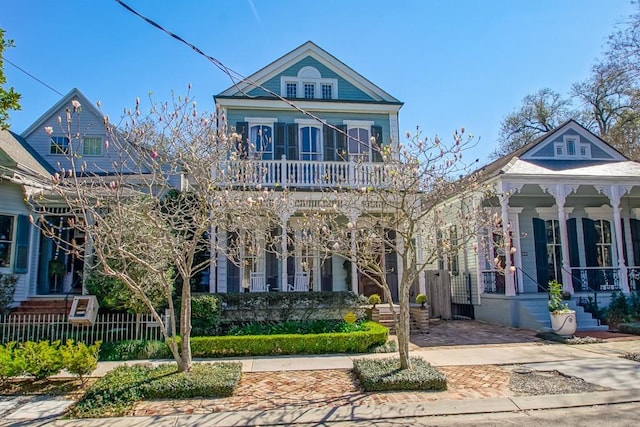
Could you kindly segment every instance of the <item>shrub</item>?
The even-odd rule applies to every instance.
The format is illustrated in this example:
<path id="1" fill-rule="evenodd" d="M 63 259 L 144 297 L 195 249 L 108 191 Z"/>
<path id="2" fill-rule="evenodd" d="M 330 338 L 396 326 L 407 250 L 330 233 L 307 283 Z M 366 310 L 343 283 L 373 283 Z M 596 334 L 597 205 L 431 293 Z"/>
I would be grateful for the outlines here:
<path id="1" fill-rule="evenodd" d="M 84 378 L 93 372 L 97 367 L 98 358 L 101 342 L 98 341 L 92 345 L 88 346 L 82 342 L 74 343 L 73 340 L 68 340 L 65 345 L 60 346 L 59 349 L 62 355 L 65 369 L 70 373 L 79 377 L 83 384 L 85 382 Z"/>
<path id="2" fill-rule="evenodd" d="M 368 300 L 369 304 L 371 304 L 374 308 L 378 303 L 379 305 L 382 301 L 379 295 L 377 294 L 373 294 L 369 296 Z"/>
<path id="3" fill-rule="evenodd" d="M 22 350 L 18 347 L 15 342 L 11 342 L 4 346 L 0 344 L 0 385 L 4 383 L 7 379 L 23 375 L 26 369 L 26 362 L 24 358 Z"/>
<path id="4" fill-rule="evenodd" d="M 368 351 L 370 347 L 386 343 L 388 336 L 388 329 L 374 322 L 363 322 L 364 330 L 355 332 L 345 333 L 312 334 L 306 335 L 297 334 L 279 335 L 200 337 L 193 337 L 190 343 L 193 357 L 242 356 L 251 356 L 285 354 L 315 354 L 338 353 L 360 353 Z"/>
<path id="5" fill-rule="evenodd" d="M 203 336 L 216 335 L 217 330 L 222 310 L 222 306 L 219 299 L 213 295 L 199 295 L 193 297 L 191 302 L 192 316 L 191 322 L 192 324 L 192 336 Z"/>
<path id="6" fill-rule="evenodd" d="M 178 373 L 175 365 L 161 365 L 157 367 L 129 366 L 121 366 L 111 371 L 89 388 L 82 398 L 70 411 L 69 416 L 77 418 L 95 417 L 106 416 L 123 416 L 138 400 L 161 398 L 188 398 L 199 397 L 210 398 L 231 396 L 241 377 L 241 363 L 217 363 L 215 364 L 194 364 L 190 373 Z"/>
<path id="7" fill-rule="evenodd" d="M 413 357 L 411 359 L 412 369 L 400 369 L 400 362 L 398 358 L 376 359 L 353 359 L 354 371 L 365 391 L 390 391 L 413 390 L 447 390 L 447 381 L 445 375 L 425 361 L 421 358 Z"/>
<path id="8" fill-rule="evenodd" d="M 22 351 L 26 366 L 25 372 L 39 380 L 41 380 L 57 374 L 64 368 L 64 362 L 61 352 L 59 351 L 60 341 L 56 341 L 52 343 L 48 341 L 33 342 L 29 341 L 23 344 Z"/>
<path id="9" fill-rule="evenodd" d="M 126 340 L 103 344 L 100 349 L 100 361 L 118 361 L 142 359 L 164 359 L 172 357 L 169 347 L 165 342 L 159 341 L 131 340 Z"/>
<path id="10" fill-rule="evenodd" d="M 630 320 L 630 311 L 628 302 L 626 296 L 620 292 L 614 292 L 612 295 L 610 304 L 609 304 L 607 316 L 607 321 L 609 325 L 615 325 L 626 322 Z"/>
<path id="11" fill-rule="evenodd" d="M 9 307 L 13 302 L 14 295 L 18 280 L 18 276 L 9 274 L 4 274 L 0 273 L 0 315 L 4 315 L 9 311 Z"/>
<path id="12" fill-rule="evenodd" d="M 636 335 L 640 335 L 640 322 L 635 322 L 633 323 L 622 323 L 618 325 L 618 330 L 623 333 L 631 334 Z"/>
<path id="13" fill-rule="evenodd" d="M 316 334 L 342 332 L 353 332 L 361 330 L 366 330 L 362 323 L 348 323 L 344 321 L 330 320 L 315 320 L 305 322 L 299 321 L 297 322 L 293 321 L 273 324 L 265 323 L 252 323 L 248 325 L 231 328 L 227 335 L 263 335 L 286 334 Z"/>
<path id="14" fill-rule="evenodd" d="M 416 303 L 418 303 L 424 306 L 424 304 L 428 301 L 428 297 L 424 294 L 418 294 L 416 297 Z"/>

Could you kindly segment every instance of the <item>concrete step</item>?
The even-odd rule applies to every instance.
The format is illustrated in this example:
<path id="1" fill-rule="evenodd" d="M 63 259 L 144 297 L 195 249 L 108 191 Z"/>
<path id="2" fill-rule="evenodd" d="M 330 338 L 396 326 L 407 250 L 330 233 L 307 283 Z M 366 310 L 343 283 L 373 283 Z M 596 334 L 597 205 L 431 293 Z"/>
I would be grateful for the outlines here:
<path id="1" fill-rule="evenodd" d="M 534 322 L 538 324 L 537 330 L 551 330 L 551 323 L 546 299 L 539 300 L 528 300 L 519 302 L 521 307 Z M 569 308 L 576 311 L 577 331 L 585 332 L 594 331 L 607 331 L 609 326 L 601 325 L 597 319 L 594 319 L 590 313 L 585 312 L 583 307 L 577 305 L 577 301 L 571 300 L 567 302 Z"/>

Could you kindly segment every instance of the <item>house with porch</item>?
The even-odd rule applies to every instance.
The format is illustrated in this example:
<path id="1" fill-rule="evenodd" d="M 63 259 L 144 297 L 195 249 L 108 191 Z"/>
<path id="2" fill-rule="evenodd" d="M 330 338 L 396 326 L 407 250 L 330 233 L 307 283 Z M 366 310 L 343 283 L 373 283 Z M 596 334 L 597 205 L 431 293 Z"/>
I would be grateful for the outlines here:
<path id="1" fill-rule="evenodd" d="M 578 328 L 584 330 L 603 328 L 578 306 L 590 297 L 605 307 L 614 292 L 640 292 L 640 164 L 627 158 L 574 120 L 570 120 L 512 153 L 489 164 L 482 171 L 482 182 L 495 190 L 494 196 L 472 195 L 474 206 L 493 213 L 495 220 L 488 226 L 483 226 L 471 243 L 458 252 L 442 260 L 440 267 L 449 271 L 453 303 L 470 305 L 476 319 L 516 327 L 539 329 L 549 326 L 547 303 L 547 287 L 550 279 L 562 283 L 564 291 L 572 295 L 570 306 L 578 311 Z"/>
<path id="2" fill-rule="evenodd" d="M 209 292 L 225 293 L 256 291 L 352 291 L 359 294 L 380 293 L 351 265 L 338 255 L 323 256 L 316 250 L 310 250 L 301 243 L 304 232 L 302 212 L 322 208 L 323 194 L 334 188 L 350 189 L 381 185 L 383 169 L 380 148 L 399 140 L 398 115 L 402 103 L 313 42 L 308 41 L 243 80 L 215 96 L 216 110 L 225 118 L 227 127 L 238 134 L 240 142 L 237 156 L 230 167 L 246 185 L 256 185 L 275 190 L 286 189 L 291 192 L 292 204 L 278 212 L 278 225 L 268 230 L 261 229 L 257 220 L 254 228 L 230 233 L 223 230 L 217 234 L 219 250 L 216 263 L 212 263 L 209 278 Z M 235 262 L 225 254 L 224 245 L 237 239 L 247 243 L 242 245 Z M 386 269 L 395 277 L 399 274 L 397 257 L 394 253 L 383 256 Z M 354 220 L 364 212 L 345 212 L 345 220 Z M 276 250 L 268 250 L 268 240 L 276 240 Z"/>

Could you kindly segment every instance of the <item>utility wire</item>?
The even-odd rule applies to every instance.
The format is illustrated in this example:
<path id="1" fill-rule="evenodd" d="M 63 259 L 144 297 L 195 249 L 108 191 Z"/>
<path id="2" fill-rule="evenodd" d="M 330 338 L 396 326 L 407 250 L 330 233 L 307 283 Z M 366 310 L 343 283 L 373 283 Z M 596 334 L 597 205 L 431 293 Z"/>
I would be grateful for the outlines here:
<path id="1" fill-rule="evenodd" d="M 283 97 L 279 94 L 246 77 L 226 66 L 219 60 L 207 54 L 196 46 L 174 33 L 168 30 L 159 24 L 136 11 L 121 0 L 114 0 L 127 10 L 145 21 L 154 27 L 180 42 L 188 46 L 198 54 L 204 57 L 229 76 L 234 86 L 244 95 L 250 98 L 254 98 L 245 92 L 238 86 L 238 82 L 241 81 L 253 87 L 261 89 L 270 95 L 285 103 L 297 111 L 338 132 L 343 135 L 349 140 L 356 140 L 359 144 L 368 145 L 368 141 L 360 141 L 356 138 L 350 138 L 346 132 L 333 125 L 327 123 L 317 116 L 301 108 L 291 101 Z M 380 150 L 381 147 L 374 148 Z"/>
<path id="2" fill-rule="evenodd" d="M 65 94 L 63 94 L 54 88 L 33 75 L 22 68 L 15 64 L 5 57 L 1 59 L 8 63 L 17 69 L 38 82 L 62 97 Z"/>

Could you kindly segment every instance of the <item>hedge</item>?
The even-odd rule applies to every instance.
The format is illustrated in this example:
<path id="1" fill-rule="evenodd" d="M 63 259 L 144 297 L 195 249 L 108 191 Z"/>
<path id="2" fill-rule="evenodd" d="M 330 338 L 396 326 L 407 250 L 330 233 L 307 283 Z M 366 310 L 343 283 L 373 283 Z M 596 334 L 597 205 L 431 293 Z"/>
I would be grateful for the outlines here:
<path id="1" fill-rule="evenodd" d="M 385 344 L 388 337 L 388 328 L 373 322 L 364 322 L 366 330 L 362 331 L 346 333 L 311 334 L 307 335 L 297 334 L 238 336 L 195 337 L 191 338 L 191 348 L 193 357 L 246 356 L 342 353 L 363 353 L 373 346 Z"/>
<path id="2" fill-rule="evenodd" d="M 447 390 L 447 381 L 446 376 L 437 369 L 421 358 L 413 357 L 411 359 L 412 369 L 400 369 L 400 362 L 398 357 L 392 358 L 380 359 L 353 359 L 354 371 L 365 391 L 400 391 L 423 390 Z"/>
<path id="3" fill-rule="evenodd" d="M 618 326 L 618 330 L 622 333 L 637 335 L 640 335 L 640 322 L 635 322 L 631 323 L 620 323 Z"/>

